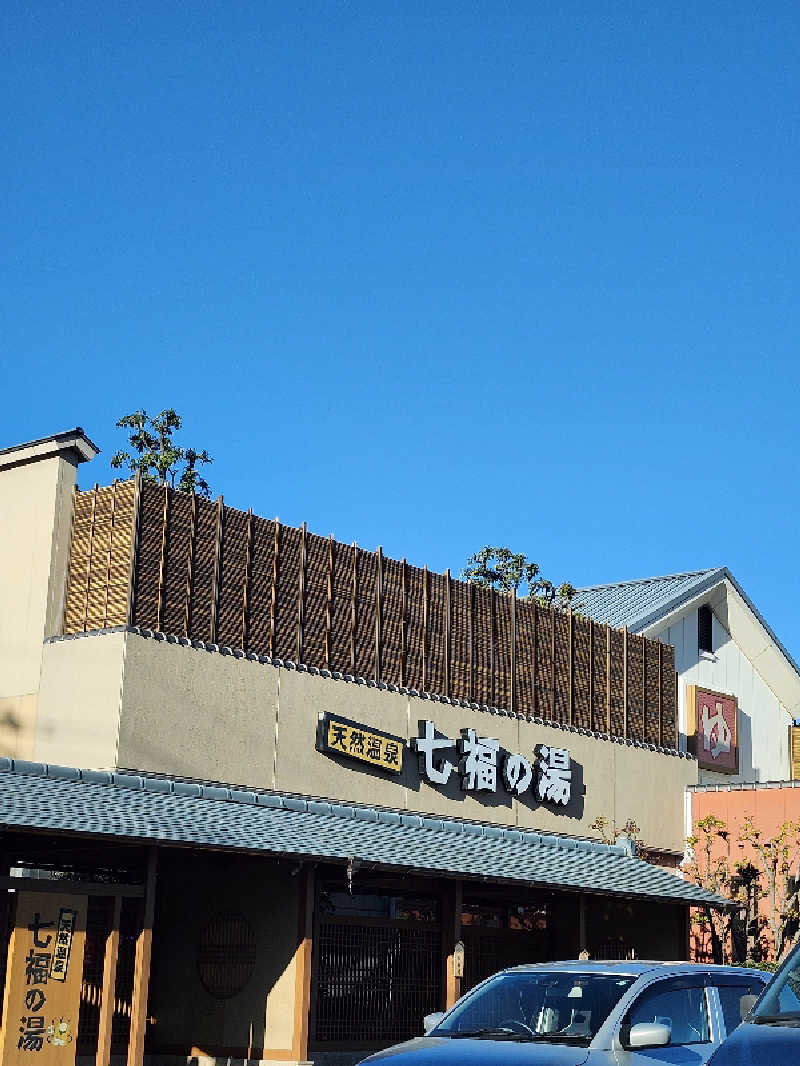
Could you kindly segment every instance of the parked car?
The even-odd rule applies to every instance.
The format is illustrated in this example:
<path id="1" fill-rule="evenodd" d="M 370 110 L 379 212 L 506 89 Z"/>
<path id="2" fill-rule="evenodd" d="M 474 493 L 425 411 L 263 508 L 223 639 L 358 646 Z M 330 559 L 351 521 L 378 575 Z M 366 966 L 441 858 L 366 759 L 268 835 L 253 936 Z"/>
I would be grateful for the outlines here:
<path id="1" fill-rule="evenodd" d="M 788 956 L 746 1016 L 743 1022 L 714 1054 L 710 1066 L 737 1066 L 796 1066 L 800 1061 L 800 943 Z"/>
<path id="2" fill-rule="evenodd" d="M 521 966 L 504 970 L 478 985 L 445 1013 L 427 1016 L 424 1035 L 370 1056 L 365 1062 L 385 1066 L 524 1066 L 540 1063 L 549 1066 L 650 1066 L 660 1062 L 696 1066 L 704 1063 L 740 1021 L 740 998 L 760 992 L 769 976 L 759 971 L 725 966 L 634 961 L 628 962 L 575 961 Z"/>

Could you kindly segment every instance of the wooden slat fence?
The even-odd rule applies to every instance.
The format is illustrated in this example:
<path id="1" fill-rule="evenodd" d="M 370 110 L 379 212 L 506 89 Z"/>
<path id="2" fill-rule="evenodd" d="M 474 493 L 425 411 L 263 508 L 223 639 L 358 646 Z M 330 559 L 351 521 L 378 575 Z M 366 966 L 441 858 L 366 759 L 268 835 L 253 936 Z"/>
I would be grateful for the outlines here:
<path id="1" fill-rule="evenodd" d="M 326 538 L 214 502 L 146 482 L 129 481 L 76 493 L 64 630 L 69 633 L 130 624 L 471 702 L 487 705 L 665 747 L 676 747 L 677 692 L 673 647 L 566 612 L 545 608 L 439 574 Z"/>

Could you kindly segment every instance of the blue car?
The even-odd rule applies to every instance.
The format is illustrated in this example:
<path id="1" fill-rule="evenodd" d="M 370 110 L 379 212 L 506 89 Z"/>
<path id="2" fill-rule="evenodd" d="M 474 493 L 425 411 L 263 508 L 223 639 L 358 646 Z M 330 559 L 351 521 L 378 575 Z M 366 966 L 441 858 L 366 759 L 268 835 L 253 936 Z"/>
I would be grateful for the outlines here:
<path id="1" fill-rule="evenodd" d="M 702 1066 L 740 1022 L 741 997 L 760 993 L 769 975 L 743 968 L 682 963 L 576 961 L 522 966 L 504 970 L 475 987 L 444 1014 L 430 1015 L 425 1021 L 425 1035 L 370 1056 L 364 1062 L 374 1066 L 577 1066 L 657 1066 L 662 1063 L 684 1066 Z"/>
<path id="2" fill-rule="evenodd" d="M 708 1066 L 776 1066 L 797 1066 L 800 1062 L 800 943 L 789 955 L 747 1015 L 744 1021 L 716 1052 Z"/>

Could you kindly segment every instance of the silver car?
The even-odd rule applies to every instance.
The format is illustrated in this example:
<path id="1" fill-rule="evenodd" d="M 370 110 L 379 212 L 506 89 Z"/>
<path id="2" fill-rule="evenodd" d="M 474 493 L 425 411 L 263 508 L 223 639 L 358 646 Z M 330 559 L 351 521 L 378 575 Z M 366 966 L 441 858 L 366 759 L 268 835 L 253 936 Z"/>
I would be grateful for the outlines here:
<path id="1" fill-rule="evenodd" d="M 659 1062 L 695 1066 L 703 1064 L 741 1020 L 741 997 L 760 993 L 768 977 L 760 971 L 734 967 L 682 963 L 574 961 L 522 966 L 504 970 L 478 985 L 443 1014 L 429 1015 L 425 1020 L 425 1035 L 372 1055 L 365 1062 L 387 1066 L 534 1066 L 539 1062 L 551 1066 L 654 1066 Z"/>

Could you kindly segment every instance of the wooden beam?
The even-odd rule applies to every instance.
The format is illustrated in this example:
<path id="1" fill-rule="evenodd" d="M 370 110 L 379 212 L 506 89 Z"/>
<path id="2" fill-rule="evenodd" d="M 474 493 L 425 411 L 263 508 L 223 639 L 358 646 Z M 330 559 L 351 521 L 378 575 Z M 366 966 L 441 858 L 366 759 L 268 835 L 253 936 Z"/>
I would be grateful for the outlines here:
<path id="1" fill-rule="evenodd" d="M 112 1030 L 115 1002 L 116 976 L 119 946 L 122 896 L 115 896 L 112 925 L 106 940 L 103 973 L 96 1061 L 96 1066 L 109 1066 L 110 1062 Z"/>
<path id="2" fill-rule="evenodd" d="M 594 621 L 590 619 L 589 622 L 589 717 L 589 728 L 594 730 L 594 656 L 595 652 L 594 641 Z"/>
<path id="3" fill-rule="evenodd" d="M 145 887 L 137 884 L 62 881 L 21 877 L 0 876 L 0 890 L 9 891 L 26 891 L 57 894 L 67 892 L 84 895 L 105 897 L 116 896 L 131 898 L 142 898 L 145 894 Z"/>
<path id="4" fill-rule="evenodd" d="M 550 617 L 551 639 L 551 682 L 550 705 L 550 717 L 552 721 L 556 721 L 556 648 L 556 616 L 554 607 L 549 606 Z"/>
<path id="5" fill-rule="evenodd" d="M 663 746 L 663 646 L 659 641 L 658 650 L 658 742 L 659 746 Z"/>
<path id="6" fill-rule="evenodd" d="M 148 861 L 144 911 L 142 929 L 137 939 L 135 953 L 129 1041 L 128 1045 L 127 1066 L 142 1066 L 144 1054 L 152 945 L 158 854 L 156 847 L 150 847 L 148 851 Z"/>
<path id="7" fill-rule="evenodd" d="M 469 591 L 469 688 L 468 697 L 471 702 L 475 700 L 476 683 L 475 682 L 475 656 L 474 613 L 475 585 L 471 582 L 468 583 Z"/>
<path id="8" fill-rule="evenodd" d="M 304 866 L 298 889 L 298 944 L 295 954 L 295 994 L 293 1024 L 292 1057 L 299 1062 L 308 1061 L 309 1021 L 311 998 L 311 978 L 313 923 L 315 885 L 314 866 Z"/>
<path id="9" fill-rule="evenodd" d="M 212 643 L 216 642 L 217 630 L 217 620 L 219 597 L 224 515 L 224 506 L 222 494 L 217 498 L 217 516 L 215 538 L 215 555 L 212 590 L 212 595 L 209 639 Z"/>

